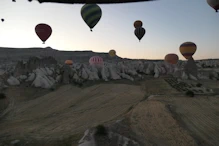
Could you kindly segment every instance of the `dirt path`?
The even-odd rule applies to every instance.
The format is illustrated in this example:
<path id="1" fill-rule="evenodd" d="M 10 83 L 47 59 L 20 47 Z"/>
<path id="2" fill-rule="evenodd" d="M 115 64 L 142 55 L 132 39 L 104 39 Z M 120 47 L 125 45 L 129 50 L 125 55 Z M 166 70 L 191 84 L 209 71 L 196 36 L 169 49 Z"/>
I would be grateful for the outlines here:
<path id="1" fill-rule="evenodd" d="M 144 93 L 139 86 L 119 84 L 100 84 L 82 90 L 82 89 L 69 85 L 63 86 L 56 91 L 35 99 L 19 103 L 15 105 L 12 111 L 5 118 L 0 121 L 0 139 L 26 137 L 31 137 L 35 139 L 57 139 L 82 132 L 83 133 L 86 129 L 101 123 L 109 121 L 116 118 L 124 113 L 134 104 L 138 103 L 144 97 Z"/>

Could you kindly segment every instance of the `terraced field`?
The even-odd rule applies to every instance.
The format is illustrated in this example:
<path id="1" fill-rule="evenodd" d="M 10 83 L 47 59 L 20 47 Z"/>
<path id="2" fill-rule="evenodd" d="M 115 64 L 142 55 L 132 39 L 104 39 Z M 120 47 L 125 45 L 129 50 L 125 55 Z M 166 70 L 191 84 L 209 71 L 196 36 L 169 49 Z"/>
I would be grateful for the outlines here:
<path id="1" fill-rule="evenodd" d="M 179 81 L 175 78 L 167 78 L 165 79 L 164 79 L 171 87 L 176 89 L 177 91 L 185 93 L 187 91 L 192 91 L 196 94 L 200 94 L 198 95 L 205 94 L 212 94 L 214 93 L 213 90 L 212 90 L 209 88 L 203 87 L 203 85 L 199 86 L 201 87 L 197 86 L 198 83 L 187 83 L 184 81 Z"/>

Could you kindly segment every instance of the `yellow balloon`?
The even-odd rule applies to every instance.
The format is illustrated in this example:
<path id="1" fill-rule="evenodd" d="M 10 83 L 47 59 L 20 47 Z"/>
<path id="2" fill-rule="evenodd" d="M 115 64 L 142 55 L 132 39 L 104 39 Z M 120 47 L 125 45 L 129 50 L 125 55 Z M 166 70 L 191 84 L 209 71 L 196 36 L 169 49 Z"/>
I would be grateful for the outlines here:
<path id="1" fill-rule="evenodd" d="M 116 51 L 114 50 L 110 50 L 109 53 L 110 56 L 112 57 L 116 56 Z"/>
<path id="2" fill-rule="evenodd" d="M 186 42 L 182 44 L 181 44 L 179 48 L 179 49 L 181 53 L 186 59 L 190 59 L 194 54 L 196 52 L 197 48 L 196 44 L 192 42 Z"/>

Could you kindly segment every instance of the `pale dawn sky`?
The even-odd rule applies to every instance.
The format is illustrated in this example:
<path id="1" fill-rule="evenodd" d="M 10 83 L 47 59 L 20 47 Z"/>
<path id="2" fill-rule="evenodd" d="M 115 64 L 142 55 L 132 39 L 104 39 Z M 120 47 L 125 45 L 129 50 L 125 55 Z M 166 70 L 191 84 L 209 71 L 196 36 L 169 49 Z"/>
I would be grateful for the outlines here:
<path id="1" fill-rule="evenodd" d="M 129 58 L 152 59 L 163 59 L 166 54 L 171 53 L 176 53 L 181 60 L 185 58 L 179 53 L 179 46 L 184 42 L 191 41 L 197 44 L 197 50 L 193 58 L 195 59 L 219 58 L 219 13 L 217 13 L 207 4 L 206 0 L 160 0 L 153 2 L 144 2 L 124 4 L 99 4 L 102 10 L 102 18 L 94 28 L 92 33 L 82 18 L 80 12 L 82 4 L 67 4 L 45 3 L 40 4 L 36 1 L 30 2 L 26 0 L 17 0 L 17 2 L 12 2 L 12 0 L 0 0 L 0 17 L 6 20 L 0 23 L 0 47 L 13 47 L 17 48 L 36 47 L 45 47 L 50 46 L 55 49 L 62 50 L 91 50 L 95 52 L 107 52 L 112 49 L 116 50 L 118 56 Z M 35 26 L 40 23 L 45 23 L 51 26 L 53 31 L 51 35 L 44 46 L 35 32 Z M 140 43 L 134 34 L 134 28 L 133 24 L 135 20 L 142 20 L 146 32 Z"/>

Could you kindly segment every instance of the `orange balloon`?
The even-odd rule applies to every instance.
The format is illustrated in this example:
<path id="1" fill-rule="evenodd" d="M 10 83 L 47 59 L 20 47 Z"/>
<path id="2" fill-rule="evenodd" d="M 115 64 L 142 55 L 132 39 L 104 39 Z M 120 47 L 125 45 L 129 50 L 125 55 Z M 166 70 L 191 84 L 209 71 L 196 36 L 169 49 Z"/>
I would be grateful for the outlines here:
<path id="1" fill-rule="evenodd" d="M 167 54 L 165 57 L 165 61 L 171 64 L 176 64 L 177 63 L 179 59 L 178 55 L 174 54 Z"/>
<path id="2" fill-rule="evenodd" d="M 73 63 L 73 61 L 71 60 L 67 60 L 66 59 L 65 64 L 70 65 L 74 64 Z"/>
<path id="3" fill-rule="evenodd" d="M 138 20 L 134 22 L 134 26 L 135 28 L 142 27 L 143 24 L 142 21 Z"/>

